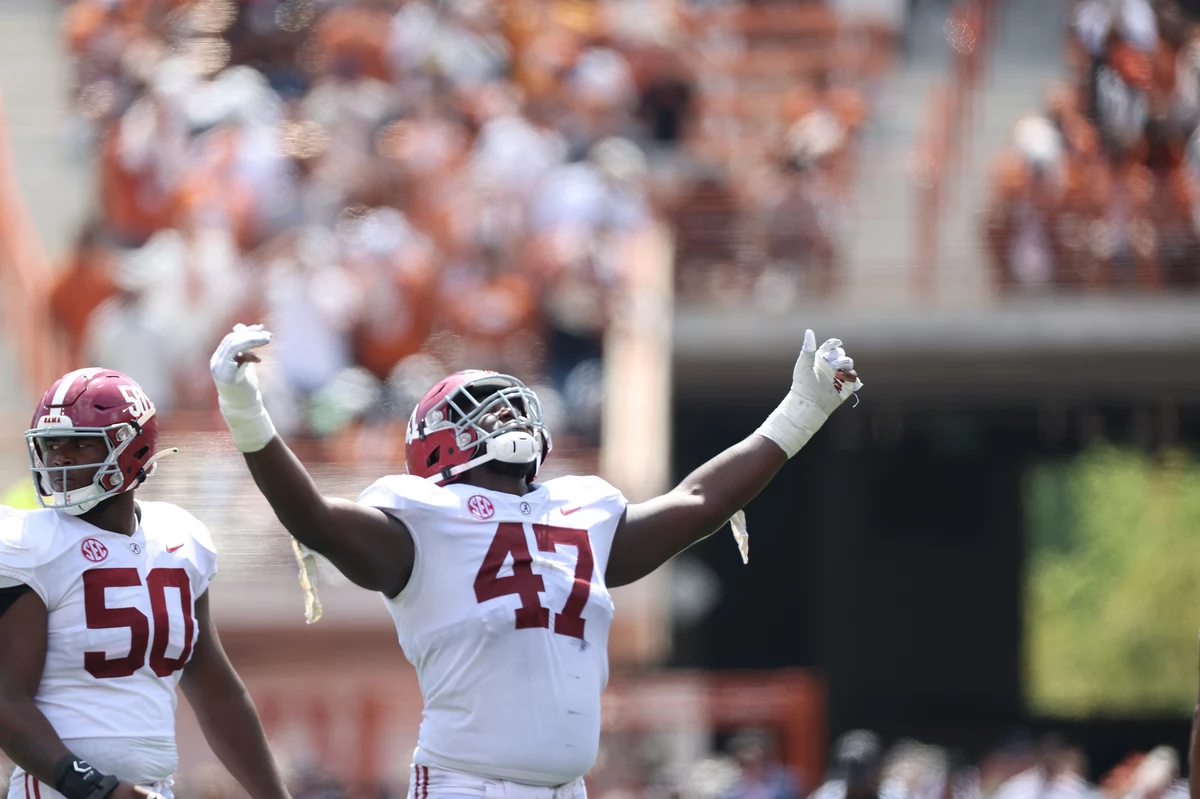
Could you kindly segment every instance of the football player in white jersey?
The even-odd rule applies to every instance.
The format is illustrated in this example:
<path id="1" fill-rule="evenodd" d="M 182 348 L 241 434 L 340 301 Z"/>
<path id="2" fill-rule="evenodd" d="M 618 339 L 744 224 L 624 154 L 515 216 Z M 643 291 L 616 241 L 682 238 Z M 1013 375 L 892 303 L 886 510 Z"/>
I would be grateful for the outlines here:
<path id="1" fill-rule="evenodd" d="M 117 799 L 172 795 L 171 778 L 178 762 L 175 740 L 176 686 L 183 689 L 215 754 L 254 799 L 287 799 L 288 795 L 272 758 L 256 710 L 223 651 L 209 611 L 208 586 L 216 571 L 216 554 L 206 527 L 182 509 L 164 502 L 135 502 L 134 491 L 156 468 L 158 424 L 155 407 L 136 382 L 118 372 L 94 368 L 74 371 L 59 379 L 42 398 L 26 436 L 34 482 L 43 510 L 17 510 L 0 505 L 0 747 L 16 764 L 7 799 Z"/>
<path id="2" fill-rule="evenodd" d="M 552 446 L 537 396 L 516 378 L 487 371 L 459 372 L 442 380 L 416 405 L 407 427 L 406 474 L 385 477 L 368 487 L 355 502 L 322 496 L 301 464 L 278 436 L 264 408 L 252 365 L 271 334 L 260 326 L 237 326 L 218 347 L 210 363 L 224 417 L 256 483 L 285 527 L 300 544 L 326 556 L 350 581 L 384 595 L 406 657 L 415 665 L 425 705 L 410 781 L 409 799 L 468 797 L 479 799 L 584 799 L 583 776 L 597 756 L 600 732 L 600 698 L 608 677 L 607 640 L 613 609 L 609 588 L 633 583 L 720 527 L 760 492 L 841 403 L 861 386 L 851 361 L 835 338 L 819 347 L 808 330 L 787 397 L 755 433 L 694 471 L 673 491 L 644 503 L 628 504 L 619 491 L 597 477 L 569 477 L 538 483 L 534 476 Z"/>

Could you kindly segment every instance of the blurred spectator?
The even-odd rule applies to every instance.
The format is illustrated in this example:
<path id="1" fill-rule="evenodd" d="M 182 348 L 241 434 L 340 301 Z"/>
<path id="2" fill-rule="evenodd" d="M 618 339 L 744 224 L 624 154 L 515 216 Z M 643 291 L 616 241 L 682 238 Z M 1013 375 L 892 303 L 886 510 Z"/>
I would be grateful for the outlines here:
<path id="1" fill-rule="evenodd" d="M 875 734 L 860 729 L 842 736 L 833 745 L 828 780 L 811 796 L 815 799 L 971 799 L 1011 797 L 1015 799 L 1186 799 L 1188 782 L 1179 777 L 1179 758 L 1172 748 L 1160 745 L 1149 752 L 1132 752 L 1103 778 L 1099 789 L 1082 779 L 1087 760 L 1081 750 L 1069 746 L 1057 735 L 1046 736 L 1036 747 L 1022 734 L 984 755 L 974 764 L 960 751 L 904 739 L 886 749 Z M 752 728 L 736 734 L 727 745 L 728 754 L 702 751 L 694 761 L 671 764 L 662 734 L 605 731 L 596 763 L 586 777 L 589 794 L 601 799 L 791 799 L 804 793 L 774 752 L 771 734 Z M 404 795 L 405 785 L 356 784 L 339 778 L 306 756 L 282 756 L 280 761 L 290 792 L 298 799 L 393 799 Z M 234 799 L 237 787 L 223 770 L 208 764 L 179 777 L 178 794 L 206 799 Z M 411 363 L 414 373 L 430 367 L 441 375 L 438 365 Z M 9 772 L 0 767 L 0 788 Z"/>
<path id="2" fill-rule="evenodd" d="M 646 189 L 651 176 L 638 141 L 650 141 L 637 117 L 643 88 L 687 79 L 678 51 L 659 42 L 655 58 L 646 37 L 626 27 L 623 41 L 608 40 L 603 14 L 573 15 L 520 3 L 352 1 L 334 4 L 184 0 L 168 4 L 75 0 L 66 6 L 63 33 L 75 62 L 77 124 L 97 146 L 100 200 L 98 220 L 83 232 L 51 299 L 54 316 L 68 339 L 71 360 L 99 359 L 132 372 L 155 389 L 163 407 L 198 408 L 209 402 L 185 388 L 219 331 L 237 318 L 266 313 L 279 333 L 272 372 L 296 407 L 297 431 L 327 436 L 346 412 L 362 420 L 395 411 L 379 386 L 408 358 L 433 354 L 450 370 L 470 365 L 515 371 L 529 381 L 541 381 L 581 413 L 573 432 L 597 441 L 599 367 L 612 294 L 624 284 L 626 244 L 657 216 Z M 641 56 L 636 74 L 622 46 Z M 379 385 L 364 393 L 364 374 Z"/>
<path id="3" fill-rule="evenodd" d="M 83 362 L 84 337 L 93 312 L 117 291 L 113 276 L 113 252 L 102 245 L 103 229 L 99 221 L 92 221 L 85 226 L 78 236 L 63 268 L 56 274 L 49 301 L 51 315 L 54 321 L 65 334 L 68 356 L 73 363 Z"/>
<path id="4" fill-rule="evenodd" d="M 274 356 L 289 394 L 307 395 L 317 391 L 343 369 L 353 365 L 352 330 L 363 298 L 358 286 L 344 271 L 338 260 L 337 242 L 331 231 L 315 226 L 308 226 L 287 237 L 268 253 L 259 254 L 265 279 L 266 313 L 276 334 Z"/>
<path id="5" fill-rule="evenodd" d="M 772 737 L 764 731 L 752 730 L 740 733 L 730 742 L 729 749 L 735 758 L 740 769 L 740 775 L 726 799 L 797 799 L 802 796 L 801 789 L 789 770 L 776 759 Z"/>
<path id="6" fill-rule="evenodd" d="M 1059 219 L 1066 196 L 1066 163 L 1060 134 L 1047 119 L 1039 117 L 1029 117 L 1019 122 L 1012 133 L 1013 151 L 998 167 L 996 194 L 989 223 L 989 244 L 1000 284 L 1043 285 L 1057 278 L 1055 271 L 1062 263 Z"/>
<path id="7" fill-rule="evenodd" d="M 1187 784 L 1179 778 L 1179 759 L 1174 749 L 1166 746 L 1159 746 L 1147 753 L 1135 753 L 1107 775 L 1101 784 L 1101 792 L 1110 799 L 1180 799 L 1187 794 Z"/>
<path id="8" fill-rule="evenodd" d="M 843 735 L 835 742 L 831 759 L 829 777 L 812 795 L 809 799 L 880 799 L 883 758 L 882 744 L 876 734 L 863 730 L 856 730 Z"/>
<path id="9" fill-rule="evenodd" d="M 1178 2 L 1138 0 L 1075 0 L 1069 44 L 1071 84 L 1050 91 L 1047 115 L 1027 117 L 1017 124 L 1010 145 L 998 161 L 986 226 L 987 248 L 999 290 L 1006 291 L 1065 286 L 1153 290 L 1200 285 L 1200 230 L 1196 173 L 1187 154 L 1200 117 L 1200 61 L 1197 57 L 1195 25 Z"/>
<path id="10" fill-rule="evenodd" d="M 951 756 L 942 748 L 909 740 L 902 740 L 892 747 L 885 759 L 878 795 L 892 799 L 977 799 L 978 791 L 969 776 L 965 779 L 959 764 L 951 763 Z"/>
<path id="11" fill-rule="evenodd" d="M 651 45 L 635 51 L 631 65 L 635 72 L 644 75 L 638 82 L 641 88 L 638 101 L 637 118 L 642 124 L 651 142 L 659 146 L 674 146 L 684 141 L 688 134 L 688 126 L 693 122 L 696 100 L 691 71 L 679 52 L 663 45 Z"/>
<path id="12" fill-rule="evenodd" d="M 265 371 L 280 384 L 295 434 L 328 435 L 359 423 L 396 431 L 390 377 L 409 358 L 433 358 L 447 370 L 475 366 L 509 370 L 544 387 L 569 421 L 563 443 L 598 444 L 605 332 L 628 275 L 631 243 L 661 220 L 675 220 L 681 292 L 702 302 L 746 303 L 777 310 L 802 293 L 828 293 L 836 284 L 840 234 L 857 136 L 867 116 L 860 71 L 841 67 L 836 11 L 821 4 L 766 16 L 754 5 L 734 13 L 671 0 L 541 4 L 525 0 L 343 0 L 339 2 L 204 0 L 64 0 L 63 36 L 74 63 L 75 141 L 95 147 L 99 200 L 95 222 L 83 233 L 53 296 L 53 313 L 76 363 L 88 358 L 128 366 L 167 408 L 209 410 L 211 396 L 188 389 L 220 331 L 236 320 L 268 315 L 279 335 Z M 850 34 L 844 60 L 867 61 L 868 37 Z M 818 58 L 781 51 L 778 43 L 820 43 Z M 1182 99 L 1177 114 L 1194 113 Z"/>
<path id="13" fill-rule="evenodd" d="M 685 295 L 708 295 L 714 301 L 736 303 L 749 292 L 751 273 L 740 266 L 740 231 L 737 223 L 738 199 L 720 174 L 708 174 L 697 179 L 677 201 L 669 217 L 676 234 L 677 287 Z"/>
<path id="14" fill-rule="evenodd" d="M 1037 749 L 1037 760 L 1033 767 L 1014 776 L 999 787 L 992 799 L 1099 799 L 1099 793 L 1095 787 L 1086 781 L 1086 759 L 1081 750 L 1070 746 L 1059 735 L 1047 735 L 1039 743 Z"/>

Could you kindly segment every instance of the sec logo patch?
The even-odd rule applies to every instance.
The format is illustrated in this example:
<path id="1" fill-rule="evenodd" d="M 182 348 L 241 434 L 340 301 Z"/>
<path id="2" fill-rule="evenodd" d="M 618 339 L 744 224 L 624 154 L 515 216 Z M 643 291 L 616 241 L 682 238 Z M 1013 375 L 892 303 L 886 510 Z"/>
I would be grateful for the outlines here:
<path id="1" fill-rule="evenodd" d="M 495 512 L 493 504 L 490 500 L 481 495 L 474 495 L 467 500 L 467 506 L 470 512 L 478 519 L 485 520 L 492 518 Z"/>
<path id="2" fill-rule="evenodd" d="M 106 559 L 108 555 L 107 547 L 95 538 L 88 538 L 81 543 L 81 552 L 86 559 L 94 563 L 99 563 Z"/>

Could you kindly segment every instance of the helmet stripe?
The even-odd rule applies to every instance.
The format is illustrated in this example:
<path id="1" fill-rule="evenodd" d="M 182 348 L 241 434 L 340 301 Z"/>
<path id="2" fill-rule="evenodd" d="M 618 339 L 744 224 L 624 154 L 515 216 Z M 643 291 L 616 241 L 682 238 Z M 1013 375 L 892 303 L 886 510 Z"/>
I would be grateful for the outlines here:
<path id="1" fill-rule="evenodd" d="M 77 379 L 89 377 L 104 370 L 96 367 L 90 367 L 76 370 L 64 375 L 61 379 L 50 405 L 55 406 L 60 406 L 64 401 L 71 387 Z"/>

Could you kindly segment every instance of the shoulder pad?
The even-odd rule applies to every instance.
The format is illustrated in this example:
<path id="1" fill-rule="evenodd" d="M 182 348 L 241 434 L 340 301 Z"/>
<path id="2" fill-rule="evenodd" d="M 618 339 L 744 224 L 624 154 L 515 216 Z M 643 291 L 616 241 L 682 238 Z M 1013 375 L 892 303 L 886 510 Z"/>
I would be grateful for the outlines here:
<path id="1" fill-rule="evenodd" d="M 0 565 L 19 562 L 26 563 L 43 562 L 52 558 L 57 554 L 55 550 L 60 542 L 56 541 L 55 531 L 58 521 L 56 512 L 52 510 L 27 511 L 0 506 Z"/>
<path id="2" fill-rule="evenodd" d="M 424 507 L 456 507 L 460 502 L 452 492 L 425 479 L 411 475 L 390 475 L 379 479 L 360 494 L 357 503 L 391 512 L 398 512 L 408 509 Z"/>
<path id="3" fill-rule="evenodd" d="M 208 528 L 190 512 L 176 505 L 166 502 L 145 502 L 138 500 L 143 512 L 143 524 L 161 525 L 172 530 L 183 532 L 193 539 L 200 548 L 213 556 L 217 554 Z"/>
<path id="4" fill-rule="evenodd" d="M 62 537 L 56 535 L 59 519 L 55 510 L 24 511 L 0 505 L 0 576 L 7 577 L 10 584 L 14 582 L 28 585 L 36 591 L 49 606 L 50 600 L 46 591 L 46 567 L 59 555 L 63 545 Z"/>
<path id="5" fill-rule="evenodd" d="M 628 504 L 620 490 L 598 476 L 588 475 L 586 476 L 565 476 L 548 481 L 545 485 L 552 500 L 567 500 L 579 504 L 588 504 L 618 498 L 624 504 Z"/>

